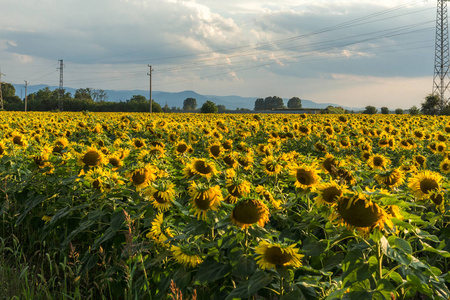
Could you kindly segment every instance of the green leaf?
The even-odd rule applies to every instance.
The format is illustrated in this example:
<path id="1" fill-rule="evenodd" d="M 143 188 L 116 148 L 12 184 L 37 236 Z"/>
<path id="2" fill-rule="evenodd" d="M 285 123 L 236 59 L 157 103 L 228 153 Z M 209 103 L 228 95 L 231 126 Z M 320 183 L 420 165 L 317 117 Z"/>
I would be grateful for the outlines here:
<path id="1" fill-rule="evenodd" d="M 247 298 L 255 294 L 256 292 L 265 287 L 272 282 L 272 276 L 271 276 L 260 270 L 257 270 L 250 279 L 242 283 L 235 288 L 228 296 L 225 300 L 231 300 L 235 298 Z"/>
<path id="2" fill-rule="evenodd" d="M 236 265 L 233 270 L 233 274 L 236 275 L 246 277 L 250 276 L 254 273 L 256 269 L 256 265 L 255 261 L 252 257 L 248 256 L 244 256 L 240 257 Z"/>
<path id="3" fill-rule="evenodd" d="M 412 249 L 409 243 L 405 240 L 395 236 L 390 236 L 388 239 L 390 245 L 397 250 L 407 254 L 412 254 Z"/>
<path id="4" fill-rule="evenodd" d="M 214 260 L 205 260 L 200 266 L 194 281 L 198 281 L 202 283 L 211 283 L 228 275 L 232 267 L 228 264 L 221 263 Z"/>
<path id="5" fill-rule="evenodd" d="M 435 249 L 435 248 L 426 243 L 422 241 L 421 240 L 422 247 L 423 245 L 423 250 L 429 252 L 435 253 L 440 255 L 446 258 L 450 258 L 450 253 L 446 251 L 442 250 Z"/>
<path id="6" fill-rule="evenodd" d="M 303 243 L 302 249 L 306 252 L 305 253 L 306 256 L 319 256 L 325 252 L 326 246 L 325 242 L 322 240 L 319 241 L 314 238 L 306 238 Z"/>

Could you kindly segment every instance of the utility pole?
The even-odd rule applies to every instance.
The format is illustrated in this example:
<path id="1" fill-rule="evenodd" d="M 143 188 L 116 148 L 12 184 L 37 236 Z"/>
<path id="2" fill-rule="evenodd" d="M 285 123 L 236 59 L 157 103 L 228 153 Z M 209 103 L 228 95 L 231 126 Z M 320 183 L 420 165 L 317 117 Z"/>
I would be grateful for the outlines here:
<path id="1" fill-rule="evenodd" d="M 1 108 L 3 111 L 4 107 L 3 99 L 1 85 L 2 87 L 2 82 L 1 77 L 3 76 L 1 75 L 6 76 L 5 74 L 1 73 L 1 68 L 0 71 L 0 98 Z"/>
<path id="2" fill-rule="evenodd" d="M 153 70 L 151 65 L 148 65 L 149 69 L 150 67 L 150 72 L 146 74 L 149 76 L 150 76 L 149 84 L 150 88 L 149 90 L 150 108 L 150 113 L 152 113 L 152 71 L 155 71 Z"/>
<path id="3" fill-rule="evenodd" d="M 439 107 L 441 111 L 447 104 L 448 100 L 445 96 L 445 92 L 448 90 L 450 82 L 449 71 L 449 59 L 450 55 L 449 48 L 448 23 L 447 0 L 437 0 L 436 29 L 435 58 L 434 76 L 433 85 L 433 91 L 432 93 L 440 97 Z"/>
<path id="4" fill-rule="evenodd" d="M 64 68 L 63 60 L 58 60 L 60 63 L 60 67 L 58 68 L 56 68 L 60 70 L 60 74 L 59 91 L 59 102 L 58 107 L 59 111 L 63 111 L 63 106 L 62 99 L 64 94 L 63 83 L 63 66 Z"/>
<path id="5" fill-rule="evenodd" d="M 25 84 L 25 112 L 27 112 L 27 86 L 28 84 L 26 80 L 24 80 Z"/>

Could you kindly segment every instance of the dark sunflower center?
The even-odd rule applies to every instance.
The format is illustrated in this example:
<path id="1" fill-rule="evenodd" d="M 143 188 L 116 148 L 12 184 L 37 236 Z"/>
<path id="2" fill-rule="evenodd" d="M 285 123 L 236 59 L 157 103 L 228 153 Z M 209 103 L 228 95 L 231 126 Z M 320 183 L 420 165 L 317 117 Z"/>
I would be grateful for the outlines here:
<path id="1" fill-rule="evenodd" d="M 92 184 L 94 188 L 99 189 L 101 186 L 101 181 L 99 179 L 95 179 Z"/>
<path id="2" fill-rule="evenodd" d="M 421 156 L 416 156 L 415 159 L 418 164 L 422 166 L 424 164 L 425 160 L 425 158 Z"/>
<path id="3" fill-rule="evenodd" d="M 438 184 L 434 179 L 428 178 L 426 178 L 421 181 L 420 182 L 420 187 L 421 191 L 425 194 L 428 194 L 429 192 L 438 188 Z"/>
<path id="4" fill-rule="evenodd" d="M 234 165 L 236 161 L 229 155 L 223 158 L 223 159 L 225 163 L 229 166 L 233 166 Z"/>
<path id="5" fill-rule="evenodd" d="M 34 155 L 33 160 L 36 164 L 37 165 L 43 167 L 41 166 L 45 166 L 45 158 L 42 156 L 35 156 Z"/>
<path id="6" fill-rule="evenodd" d="M 147 180 L 147 175 L 148 171 L 144 169 L 145 170 L 141 170 L 134 172 L 134 174 L 132 176 L 132 181 L 135 185 L 139 185 L 145 183 Z"/>
<path id="7" fill-rule="evenodd" d="M 332 203 L 336 201 L 338 197 L 342 195 L 342 191 L 336 187 L 332 186 L 333 187 L 329 187 L 323 190 L 322 195 L 323 198 L 325 202 L 330 203 Z"/>
<path id="8" fill-rule="evenodd" d="M 224 142 L 222 145 L 224 149 L 229 150 L 232 148 L 232 144 L 229 142 Z"/>
<path id="9" fill-rule="evenodd" d="M 378 208 L 372 205 L 366 206 L 365 200 L 354 201 L 349 207 L 349 203 L 351 200 L 351 198 L 344 198 L 338 205 L 337 209 L 340 215 L 346 223 L 352 226 L 359 227 L 372 227 L 380 220 L 382 216 L 378 212 Z"/>
<path id="10" fill-rule="evenodd" d="M 374 156 L 373 162 L 374 166 L 378 167 L 383 166 L 384 161 L 383 158 L 376 156 L 375 158 Z"/>
<path id="11" fill-rule="evenodd" d="M 162 194 L 158 191 L 156 191 L 153 195 L 153 197 L 158 203 L 163 204 L 167 202 L 161 195 Z"/>
<path id="12" fill-rule="evenodd" d="M 4 152 L 5 151 L 3 147 L 1 145 L 0 148 L 0 154 L 1 156 Z"/>
<path id="13" fill-rule="evenodd" d="M 140 148 L 144 146 L 144 142 L 140 140 L 135 140 L 134 142 L 134 146 L 138 148 Z"/>
<path id="14" fill-rule="evenodd" d="M 248 161 L 247 157 L 241 157 L 237 159 L 239 160 L 238 161 L 240 165 L 244 167 L 244 168 L 249 166 L 250 164 L 249 159 Z"/>
<path id="15" fill-rule="evenodd" d="M 218 157 L 220 154 L 220 146 L 218 145 L 214 145 L 210 147 L 210 151 L 211 153 L 214 157 Z"/>
<path id="16" fill-rule="evenodd" d="M 296 175 L 297 181 L 302 184 L 305 185 L 311 185 L 314 181 L 313 173 L 310 171 L 303 169 L 298 169 Z"/>
<path id="17" fill-rule="evenodd" d="M 269 162 L 265 164 L 265 167 L 267 171 L 271 172 L 275 172 L 276 168 L 276 163 L 273 162 Z"/>
<path id="18" fill-rule="evenodd" d="M 205 175 L 210 174 L 212 171 L 212 167 L 204 161 L 200 160 L 199 160 L 194 163 L 194 169 L 198 172 Z"/>
<path id="19" fill-rule="evenodd" d="M 322 164 L 325 169 L 330 173 L 332 173 L 334 168 L 336 168 L 335 159 L 333 158 L 328 158 L 324 160 Z"/>
<path id="20" fill-rule="evenodd" d="M 101 157 L 99 153 L 97 151 L 93 150 L 89 150 L 84 156 L 82 160 L 83 162 L 84 163 L 89 166 L 95 166 L 99 165 L 101 161 Z"/>
<path id="21" fill-rule="evenodd" d="M 436 205 L 440 205 L 444 199 L 443 200 L 443 195 L 439 194 L 436 193 L 436 194 L 431 195 L 430 198 Z"/>
<path id="22" fill-rule="evenodd" d="M 206 211 L 207 210 L 211 207 L 212 202 L 210 198 L 208 196 L 206 192 L 201 192 L 194 200 L 195 204 L 198 209 Z"/>
<path id="23" fill-rule="evenodd" d="M 276 247 L 271 247 L 267 249 L 264 255 L 265 260 L 270 263 L 276 265 L 283 265 L 291 261 L 292 257 L 292 255 L 288 253 L 282 251 L 279 247 L 275 246 Z"/>
<path id="24" fill-rule="evenodd" d="M 450 164 L 449 163 L 445 163 L 443 164 L 442 165 L 442 170 L 446 171 L 450 170 Z"/>
<path id="25" fill-rule="evenodd" d="M 13 139 L 13 143 L 20 146 L 23 146 L 24 144 L 22 140 L 22 137 L 20 136 L 14 136 Z"/>
<path id="26" fill-rule="evenodd" d="M 186 144 L 179 144 L 176 149 L 177 152 L 182 153 L 186 152 L 188 147 L 187 146 Z"/>
<path id="27" fill-rule="evenodd" d="M 231 185 L 227 187 L 228 192 L 233 196 L 236 197 L 241 197 L 242 195 L 240 191 L 239 185 Z"/>
<path id="28" fill-rule="evenodd" d="M 247 201 L 239 202 L 233 210 L 233 218 L 239 222 L 243 224 L 253 224 L 259 221 L 263 216 L 263 210 L 260 204 L 256 201 L 248 200 L 250 201 Z"/>
<path id="29" fill-rule="evenodd" d="M 120 161 L 119 159 L 115 157 L 111 157 L 110 159 L 109 157 L 109 163 L 115 167 L 118 167 L 120 165 Z"/>

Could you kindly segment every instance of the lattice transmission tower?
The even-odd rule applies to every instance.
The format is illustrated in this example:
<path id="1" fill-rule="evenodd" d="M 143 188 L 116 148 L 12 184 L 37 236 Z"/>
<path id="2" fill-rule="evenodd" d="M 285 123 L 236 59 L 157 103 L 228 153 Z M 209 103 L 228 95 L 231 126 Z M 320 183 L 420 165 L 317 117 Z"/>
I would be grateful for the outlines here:
<path id="1" fill-rule="evenodd" d="M 436 26 L 435 60 L 433 87 L 433 91 L 432 93 L 440 97 L 440 103 L 439 105 L 441 110 L 448 104 L 448 97 L 444 95 L 449 89 L 450 80 L 449 71 L 449 62 L 450 54 L 449 50 L 448 21 L 447 0 L 438 0 L 437 3 Z"/>

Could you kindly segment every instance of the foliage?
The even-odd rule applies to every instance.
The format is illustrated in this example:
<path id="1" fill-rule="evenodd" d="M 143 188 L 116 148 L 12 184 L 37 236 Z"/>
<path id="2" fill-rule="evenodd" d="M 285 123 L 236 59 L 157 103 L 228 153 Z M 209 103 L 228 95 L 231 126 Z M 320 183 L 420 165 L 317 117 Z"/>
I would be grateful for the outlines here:
<path id="1" fill-rule="evenodd" d="M 368 105 L 370 106 L 366 106 L 364 112 L 363 110 L 363 114 L 376 114 L 378 110 L 377 109 L 376 107 L 372 106 Z"/>
<path id="2" fill-rule="evenodd" d="M 201 113 L 216 113 L 218 112 L 218 108 L 214 102 L 208 100 L 202 105 L 201 109 Z"/>
<path id="3" fill-rule="evenodd" d="M 418 115 L 420 114 L 420 110 L 415 106 L 413 106 L 408 109 L 410 110 L 408 110 L 410 115 Z"/>
<path id="4" fill-rule="evenodd" d="M 438 115 L 440 112 L 440 97 L 434 94 L 430 94 L 425 97 L 425 101 L 421 103 L 421 108 L 420 110 L 422 114 L 429 115 Z"/>
<path id="5" fill-rule="evenodd" d="M 340 107 L 336 107 L 329 105 L 331 106 L 327 106 L 324 112 L 324 113 L 329 114 L 344 114 L 346 112 L 344 108 Z"/>
<path id="6" fill-rule="evenodd" d="M 292 98 L 288 100 L 287 107 L 290 108 L 301 108 L 302 106 L 301 99 L 297 97 L 292 97 Z"/>
<path id="7" fill-rule="evenodd" d="M 450 132 L 450 118 L 445 116 L 372 115 L 217 114 L 185 114 L 37 112 L 1 112 L 0 154 L 0 290 L 4 296 L 24 299 L 170 299 L 169 297 L 204 299 L 448 299 L 450 276 L 448 266 L 450 237 L 449 164 L 446 147 Z M 3 278 L 17 278 L 17 283 L 4 284 Z M 141 97 L 135 97 L 129 102 L 146 103 Z"/>
<path id="8" fill-rule="evenodd" d="M 404 114 L 404 110 L 400 108 L 396 108 L 398 109 L 395 109 L 395 114 L 399 115 Z"/>
<path id="9" fill-rule="evenodd" d="M 183 111 L 191 111 L 196 110 L 197 106 L 197 103 L 195 98 L 186 98 L 183 102 Z"/>
<path id="10" fill-rule="evenodd" d="M 381 107 L 381 113 L 384 114 L 389 114 L 389 108 L 387 107 Z"/>
<path id="11" fill-rule="evenodd" d="M 285 107 L 284 104 L 283 99 L 277 96 L 273 96 L 271 97 L 266 97 L 265 99 L 259 98 L 255 101 L 255 105 L 254 110 L 267 110 L 280 109 Z"/>

